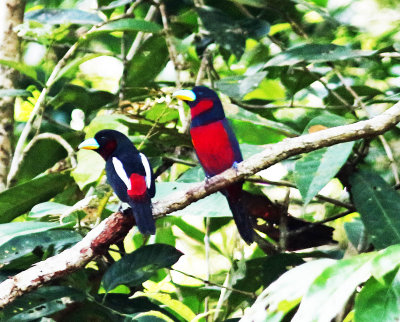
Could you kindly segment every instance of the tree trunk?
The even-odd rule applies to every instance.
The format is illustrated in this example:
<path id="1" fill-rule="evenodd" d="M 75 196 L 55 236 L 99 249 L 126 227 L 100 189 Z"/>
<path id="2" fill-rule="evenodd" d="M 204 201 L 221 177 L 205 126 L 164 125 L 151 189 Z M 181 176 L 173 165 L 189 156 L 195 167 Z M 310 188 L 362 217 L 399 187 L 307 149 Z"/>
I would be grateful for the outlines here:
<path id="1" fill-rule="evenodd" d="M 23 22 L 25 4 L 25 0 L 0 0 L 0 59 L 11 60 L 20 60 L 20 42 L 14 28 Z M 5 190 L 8 170 L 11 160 L 12 154 L 12 142 L 14 123 L 14 105 L 15 97 L 0 96 L 0 191 Z M 18 73 L 14 70 L 0 64 L 0 89 L 11 89 L 16 88 Z"/>

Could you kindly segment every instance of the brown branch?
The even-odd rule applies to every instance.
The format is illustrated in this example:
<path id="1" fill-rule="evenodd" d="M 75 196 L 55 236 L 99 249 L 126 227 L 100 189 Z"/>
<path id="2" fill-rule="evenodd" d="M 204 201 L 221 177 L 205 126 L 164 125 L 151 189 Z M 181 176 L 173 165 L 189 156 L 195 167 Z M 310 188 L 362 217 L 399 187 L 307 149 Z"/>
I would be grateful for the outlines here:
<path id="1" fill-rule="evenodd" d="M 294 138 L 289 138 L 275 144 L 267 146 L 265 150 L 240 163 L 236 169 L 229 169 L 220 174 L 213 177 L 206 181 L 195 184 L 192 188 L 169 195 L 168 197 L 153 204 L 153 213 L 156 218 L 162 217 L 169 213 L 184 208 L 188 205 L 229 185 L 285 159 L 291 156 L 315 150 L 320 148 L 363 138 L 377 136 L 394 127 L 400 120 L 400 101 L 380 115 L 368 120 L 328 129 Z M 108 218 L 95 228 L 80 242 L 63 252 L 37 264 L 30 268 L 6 280 L 0 284 L 0 308 L 12 302 L 19 296 L 39 287 L 45 283 L 66 275 L 73 271 L 85 266 L 90 260 L 106 251 L 108 246 L 124 237 L 133 224 L 132 216 L 125 216 L 120 213 L 115 213 Z"/>

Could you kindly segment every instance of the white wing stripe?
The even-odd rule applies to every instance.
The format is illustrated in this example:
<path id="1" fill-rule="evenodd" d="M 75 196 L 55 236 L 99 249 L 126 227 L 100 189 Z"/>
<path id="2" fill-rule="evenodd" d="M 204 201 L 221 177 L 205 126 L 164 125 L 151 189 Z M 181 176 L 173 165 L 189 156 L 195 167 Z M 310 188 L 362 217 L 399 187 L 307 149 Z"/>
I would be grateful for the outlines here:
<path id="1" fill-rule="evenodd" d="M 146 185 L 148 189 L 150 189 L 152 177 L 151 179 L 151 170 L 150 165 L 148 160 L 144 154 L 140 153 L 141 160 L 145 170 L 146 175 L 145 180 L 146 178 Z"/>
<path id="2" fill-rule="evenodd" d="M 131 183 L 123 167 L 123 165 L 121 161 L 118 158 L 114 157 L 112 159 L 113 165 L 117 174 L 120 178 L 125 184 L 126 185 L 128 190 L 131 190 Z"/>

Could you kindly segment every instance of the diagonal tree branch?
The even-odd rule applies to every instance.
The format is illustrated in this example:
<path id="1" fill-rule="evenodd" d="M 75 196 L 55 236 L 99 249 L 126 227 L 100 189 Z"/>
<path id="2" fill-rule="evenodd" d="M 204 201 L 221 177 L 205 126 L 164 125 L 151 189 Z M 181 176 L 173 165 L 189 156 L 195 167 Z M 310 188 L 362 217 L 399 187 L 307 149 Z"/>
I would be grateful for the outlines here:
<path id="1" fill-rule="evenodd" d="M 380 135 L 395 126 L 400 120 L 400 101 L 382 114 L 368 120 L 328 129 L 298 137 L 286 139 L 278 143 L 266 146 L 265 150 L 240 163 L 237 169 L 229 169 L 205 182 L 198 183 L 189 189 L 175 193 L 160 201 L 156 202 L 153 206 L 153 213 L 156 218 L 162 217 L 169 213 L 184 208 L 190 204 L 231 184 L 283 160 L 291 156 L 311 151 L 336 144 Z M 91 231 L 84 239 L 72 247 L 44 261 L 38 263 L 32 267 L 6 280 L 0 284 L 0 308 L 12 302 L 19 296 L 37 288 L 45 283 L 66 275 L 84 266 L 95 257 L 107 251 L 109 245 L 114 243 L 123 238 L 133 225 L 133 216 L 126 216 L 120 213 L 114 213 Z"/>

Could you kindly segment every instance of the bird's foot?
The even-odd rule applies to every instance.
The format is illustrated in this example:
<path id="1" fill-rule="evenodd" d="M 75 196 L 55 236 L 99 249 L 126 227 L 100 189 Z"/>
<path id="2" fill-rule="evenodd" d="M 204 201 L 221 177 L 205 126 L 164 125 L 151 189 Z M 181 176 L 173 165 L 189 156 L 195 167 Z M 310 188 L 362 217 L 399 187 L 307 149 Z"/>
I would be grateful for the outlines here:
<path id="1" fill-rule="evenodd" d="M 232 167 L 236 172 L 237 174 L 238 172 L 238 164 L 240 164 L 236 161 L 234 161 L 232 165 Z"/>

